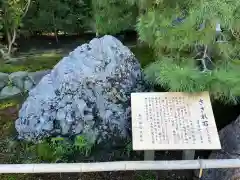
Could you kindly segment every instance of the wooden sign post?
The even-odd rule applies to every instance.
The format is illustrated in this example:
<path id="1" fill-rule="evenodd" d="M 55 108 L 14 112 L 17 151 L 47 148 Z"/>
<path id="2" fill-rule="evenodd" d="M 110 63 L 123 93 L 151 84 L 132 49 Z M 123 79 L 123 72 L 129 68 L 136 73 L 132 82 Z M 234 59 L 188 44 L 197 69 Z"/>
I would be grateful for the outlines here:
<path id="1" fill-rule="evenodd" d="M 132 120 L 133 150 L 145 150 L 145 160 L 154 160 L 154 150 L 185 150 L 183 153 L 183 159 L 194 159 L 194 150 L 221 149 L 220 142 L 215 122 L 211 104 L 209 94 L 208 92 L 194 93 L 168 92 L 162 93 L 132 93 L 131 96 Z"/>

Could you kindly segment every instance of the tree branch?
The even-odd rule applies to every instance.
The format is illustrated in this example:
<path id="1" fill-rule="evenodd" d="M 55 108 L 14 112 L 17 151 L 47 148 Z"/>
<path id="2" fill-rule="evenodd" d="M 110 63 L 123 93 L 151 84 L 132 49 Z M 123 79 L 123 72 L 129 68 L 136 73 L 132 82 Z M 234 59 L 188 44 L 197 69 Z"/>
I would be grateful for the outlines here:
<path id="1" fill-rule="evenodd" d="M 30 6 L 31 2 L 31 0 L 28 0 L 28 1 L 24 8 L 24 10 L 25 8 L 24 13 L 21 18 L 24 18 L 26 15 Z"/>
<path id="2" fill-rule="evenodd" d="M 10 55 L 12 50 L 12 47 L 16 39 L 17 33 L 17 28 L 19 28 L 15 26 L 14 28 L 13 26 L 13 31 L 11 35 L 11 30 L 8 31 L 7 29 L 8 48 L 8 50 L 7 54 Z M 28 1 L 24 8 L 24 12 L 21 18 L 21 19 L 25 17 L 28 11 L 31 1 L 32 0 L 28 0 Z"/>
<path id="3" fill-rule="evenodd" d="M 13 31 L 13 35 L 8 47 L 8 55 L 10 55 L 11 54 L 12 46 L 16 39 L 16 28 L 14 28 Z M 9 32 L 8 35 L 10 36 Z"/>
<path id="4" fill-rule="evenodd" d="M 240 33 L 235 33 L 233 29 L 231 27 L 230 31 L 231 29 L 232 36 L 236 38 L 236 40 L 240 40 Z"/>
<path id="5" fill-rule="evenodd" d="M 201 63 L 203 67 L 203 71 L 201 72 L 205 72 L 210 70 L 208 69 L 205 61 L 207 57 L 211 62 L 212 62 L 210 58 L 207 54 L 208 47 L 206 44 L 204 47 L 204 50 L 202 58 L 196 60 L 202 61 L 201 62 Z"/>

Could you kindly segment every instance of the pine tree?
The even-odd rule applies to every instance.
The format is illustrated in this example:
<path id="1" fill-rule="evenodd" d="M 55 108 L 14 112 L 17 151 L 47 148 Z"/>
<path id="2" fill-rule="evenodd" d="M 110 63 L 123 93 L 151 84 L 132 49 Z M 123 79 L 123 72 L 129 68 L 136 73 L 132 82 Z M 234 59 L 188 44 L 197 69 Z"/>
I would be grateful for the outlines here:
<path id="1" fill-rule="evenodd" d="M 156 56 L 156 62 L 148 66 L 145 71 L 148 79 L 155 84 L 161 85 L 170 91 L 184 91 L 188 92 L 209 91 L 213 99 L 221 100 L 225 102 L 237 103 L 240 95 L 240 16 L 240 0 L 185 0 L 181 1 L 171 0 L 151 0 L 150 6 L 145 6 L 145 11 L 141 13 L 137 25 L 137 29 L 140 40 L 146 42 L 154 49 Z M 147 2 L 149 4 L 149 0 L 141 0 Z"/>

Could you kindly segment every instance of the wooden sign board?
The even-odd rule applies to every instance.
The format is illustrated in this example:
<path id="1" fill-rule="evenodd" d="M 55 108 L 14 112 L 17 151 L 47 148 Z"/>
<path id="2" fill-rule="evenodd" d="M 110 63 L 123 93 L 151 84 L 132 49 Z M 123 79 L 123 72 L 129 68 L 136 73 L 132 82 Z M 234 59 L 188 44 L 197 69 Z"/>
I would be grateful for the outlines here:
<path id="1" fill-rule="evenodd" d="M 162 93 L 132 93 L 131 96 L 132 120 L 133 148 L 135 150 L 164 150 L 205 149 L 221 149 L 221 147 L 210 100 L 209 94 L 208 92 L 196 93 L 166 92 Z"/>

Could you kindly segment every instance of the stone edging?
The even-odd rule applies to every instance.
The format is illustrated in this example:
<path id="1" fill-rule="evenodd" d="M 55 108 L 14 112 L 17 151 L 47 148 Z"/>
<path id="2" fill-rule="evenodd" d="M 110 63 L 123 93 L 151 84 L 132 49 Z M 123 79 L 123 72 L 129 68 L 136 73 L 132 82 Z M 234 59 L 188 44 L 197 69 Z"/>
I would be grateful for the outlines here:
<path id="1" fill-rule="evenodd" d="M 24 71 L 14 72 L 10 74 L 0 72 L 0 99 L 4 99 L 28 91 L 33 88 L 36 84 L 38 84 L 42 77 L 49 73 L 50 73 L 51 70 L 44 70 L 42 71 L 32 72 L 28 72 Z"/>

